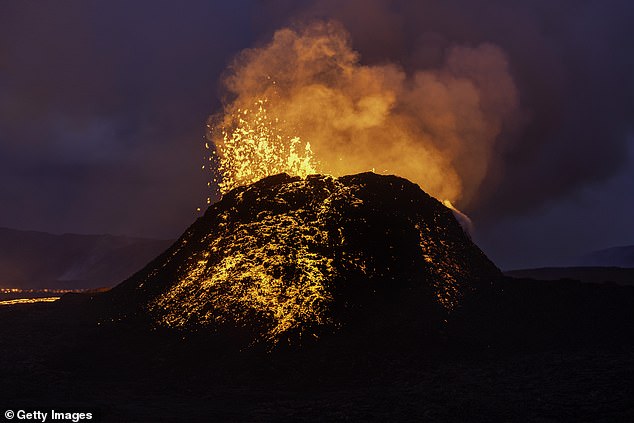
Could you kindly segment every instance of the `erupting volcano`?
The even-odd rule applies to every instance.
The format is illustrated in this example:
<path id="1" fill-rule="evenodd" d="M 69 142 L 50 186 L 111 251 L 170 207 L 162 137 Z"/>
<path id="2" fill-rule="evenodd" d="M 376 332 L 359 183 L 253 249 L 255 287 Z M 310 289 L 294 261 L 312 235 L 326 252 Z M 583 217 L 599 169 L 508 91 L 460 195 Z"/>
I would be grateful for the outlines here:
<path id="1" fill-rule="evenodd" d="M 467 236 L 471 221 L 451 203 L 472 195 L 485 174 L 490 159 L 488 151 L 515 105 L 513 84 L 506 74 L 506 63 L 500 52 L 489 46 L 451 51 L 445 70 L 419 72 L 409 77 L 395 65 L 362 66 L 343 27 L 331 22 L 317 22 L 300 30 L 280 29 L 267 46 L 242 52 L 225 81 L 230 97 L 222 112 L 209 119 L 206 147 L 212 151 L 208 158 L 213 177 L 208 186 L 217 187 L 219 200 L 164 254 L 109 294 L 120 300 L 134 298 L 133 305 L 120 313 L 149 316 L 153 325 L 188 331 L 219 333 L 238 330 L 253 344 L 277 345 L 282 341 L 295 345 L 362 320 L 365 327 L 399 328 L 407 324 L 440 330 L 450 313 L 479 292 L 489 290 L 501 273 Z M 494 95 L 486 81 L 495 75 L 501 85 Z M 423 191 L 419 185 L 444 200 L 444 205 Z M 374 172 L 410 177 L 416 184 L 397 176 L 380 176 Z"/>
<path id="2" fill-rule="evenodd" d="M 140 312 L 150 317 L 154 324 L 189 331 L 207 330 L 213 333 L 238 329 L 247 333 L 249 341 L 274 345 L 282 340 L 295 343 L 335 331 L 353 321 L 363 320 L 366 327 L 377 325 L 394 328 L 415 322 L 426 327 L 441 325 L 450 313 L 478 291 L 487 290 L 500 275 L 499 271 L 471 241 L 448 208 L 422 191 L 417 185 L 398 177 L 366 173 L 336 178 L 314 175 L 303 178 L 280 174 L 230 191 L 208 209 L 169 250 L 136 275 L 112 291 L 118 303 L 135 298 L 134 313 Z"/>

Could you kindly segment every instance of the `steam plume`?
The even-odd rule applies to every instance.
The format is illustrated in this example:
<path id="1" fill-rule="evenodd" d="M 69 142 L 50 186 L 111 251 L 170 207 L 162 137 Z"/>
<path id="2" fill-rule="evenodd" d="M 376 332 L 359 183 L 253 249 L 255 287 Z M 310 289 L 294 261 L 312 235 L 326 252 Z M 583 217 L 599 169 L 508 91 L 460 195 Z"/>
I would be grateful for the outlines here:
<path id="1" fill-rule="evenodd" d="M 224 80 L 229 99 L 222 113 L 211 120 L 210 137 L 222 155 L 227 142 L 226 134 L 241 124 L 236 119 L 266 98 L 268 121 L 275 119 L 275 132 L 281 140 L 301 139 L 309 143 L 321 173 L 340 175 L 373 170 L 379 173 L 396 174 L 414 181 L 433 196 L 455 202 L 468 201 L 476 192 L 493 160 L 493 150 L 503 126 L 518 110 L 518 95 L 503 52 L 494 45 L 484 44 L 474 47 L 454 47 L 448 51 L 443 65 L 436 69 L 417 70 L 408 74 L 396 64 L 362 65 L 360 55 L 353 49 L 348 32 L 339 23 L 318 21 L 299 29 L 284 28 L 275 32 L 272 41 L 262 47 L 244 50 L 235 60 Z"/>

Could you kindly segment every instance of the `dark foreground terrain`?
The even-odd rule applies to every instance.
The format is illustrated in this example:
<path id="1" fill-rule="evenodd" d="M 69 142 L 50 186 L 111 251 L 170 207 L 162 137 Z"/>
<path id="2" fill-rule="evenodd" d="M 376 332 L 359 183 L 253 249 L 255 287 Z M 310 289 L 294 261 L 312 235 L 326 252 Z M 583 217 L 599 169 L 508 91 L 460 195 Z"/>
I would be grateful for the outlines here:
<path id="1" fill-rule="evenodd" d="M 420 335 L 403 326 L 368 334 L 352 326 L 303 347 L 280 347 L 269 352 L 256 348 L 240 351 L 232 350 L 230 340 L 183 334 L 163 329 L 151 330 L 141 321 L 97 325 L 85 295 L 71 294 L 56 303 L 0 307 L 0 404 L 4 410 L 32 407 L 91 407 L 100 410 L 102 421 L 167 421 L 524 421 L 537 422 L 582 421 L 634 422 L 634 288 L 622 286 L 506 279 L 486 302 L 457 311 L 440 333 Z"/>

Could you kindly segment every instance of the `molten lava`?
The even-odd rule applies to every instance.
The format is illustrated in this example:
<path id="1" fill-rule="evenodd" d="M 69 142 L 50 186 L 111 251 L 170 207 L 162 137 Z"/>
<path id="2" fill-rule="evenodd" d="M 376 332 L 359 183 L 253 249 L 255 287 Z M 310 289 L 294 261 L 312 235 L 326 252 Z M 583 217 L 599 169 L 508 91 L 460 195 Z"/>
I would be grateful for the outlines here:
<path id="1" fill-rule="evenodd" d="M 211 156 L 216 162 L 217 171 L 220 176 L 213 180 L 218 186 L 222 195 L 236 187 L 253 183 L 265 177 L 281 173 L 287 173 L 294 176 L 306 177 L 307 175 L 317 173 L 317 165 L 309 142 L 304 142 L 297 136 L 291 136 L 283 131 L 278 118 L 269 117 L 266 107 L 269 100 L 265 98 L 256 100 L 251 109 L 238 109 L 235 114 L 227 117 L 224 123 L 224 127 L 220 128 L 220 136 L 214 139 L 216 147 Z"/>

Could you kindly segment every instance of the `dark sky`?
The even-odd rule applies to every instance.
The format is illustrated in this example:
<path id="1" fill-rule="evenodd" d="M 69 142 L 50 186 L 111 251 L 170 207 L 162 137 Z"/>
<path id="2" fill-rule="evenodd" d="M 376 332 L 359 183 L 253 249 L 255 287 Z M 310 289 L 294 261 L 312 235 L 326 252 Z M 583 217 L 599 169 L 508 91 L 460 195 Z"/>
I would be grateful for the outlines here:
<path id="1" fill-rule="evenodd" d="M 56 2 L 3 1 L 0 6 L 0 226 L 54 232 L 107 233 L 176 238 L 194 219 L 207 198 L 207 176 L 203 171 L 205 121 L 221 104 L 220 76 L 236 52 L 265 41 L 275 29 L 294 21 L 315 17 L 339 19 L 351 33 L 354 46 L 368 64 L 392 61 L 409 70 L 434 65 L 451 45 L 497 44 L 506 54 L 519 92 L 525 123 L 499 153 L 503 165 L 494 172 L 476 202 L 465 210 L 474 218 L 479 244 L 503 268 L 561 263 L 588 250 L 634 243 L 634 47 L 634 8 L 629 1 L 566 1 L 556 0 L 471 2 L 466 0 L 445 2 L 360 0 L 352 1 L 81 1 Z"/>

